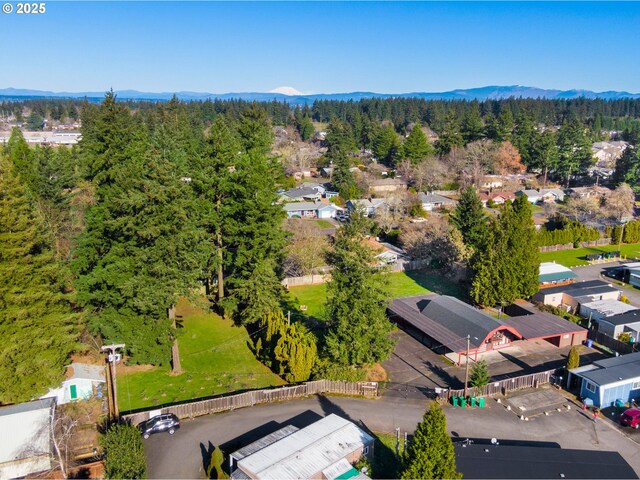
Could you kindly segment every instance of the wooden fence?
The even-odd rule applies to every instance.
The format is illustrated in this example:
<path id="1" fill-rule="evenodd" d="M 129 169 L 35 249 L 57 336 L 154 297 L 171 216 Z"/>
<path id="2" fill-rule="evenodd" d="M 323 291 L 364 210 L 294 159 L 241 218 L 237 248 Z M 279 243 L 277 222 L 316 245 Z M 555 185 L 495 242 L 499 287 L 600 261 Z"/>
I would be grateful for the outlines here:
<path id="1" fill-rule="evenodd" d="M 543 246 L 539 247 L 539 249 L 541 253 L 558 251 L 565 250 L 573 249 L 574 248 L 573 243 L 569 243 L 565 244 L 559 244 L 547 246 Z"/>
<path id="2" fill-rule="evenodd" d="M 518 377 L 504 379 L 496 382 L 492 382 L 483 387 L 479 392 L 472 387 L 468 387 L 468 394 L 482 397 L 491 396 L 498 394 L 506 394 L 507 392 L 529 388 L 535 388 L 543 384 L 550 383 L 550 379 L 555 369 Z M 464 389 L 458 390 L 449 390 L 447 393 L 448 397 L 464 395 Z"/>
<path id="3" fill-rule="evenodd" d="M 355 395 L 373 398 L 378 396 L 378 382 L 352 382 L 325 380 L 309 381 L 299 385 L 276 388 L 250 391 L 239 394 L 191 402 L 122 415 L 122 418 L 135 425 L 150 418 L 151 414 L 155 415 L 172 413 L 181 418 L 192 418 L 198 416 L 221 412 L 234 410 L 238 408 L 248 407 L 260 404 L 270 403 L 293 400 L 317 394 L 331 393 L 336 394 Z"/>
<path id="4" fill-rule="evenodd" d="M 617 353 L 621 354 L 625 354 L 632 353 L 638 350 L 635 343 L 625 343 L 618 340 L 610 336 L 598 331 L 592 330 L 588 330 L 588 339 L 592 340 L 597 343 L 606 347 Z"/>

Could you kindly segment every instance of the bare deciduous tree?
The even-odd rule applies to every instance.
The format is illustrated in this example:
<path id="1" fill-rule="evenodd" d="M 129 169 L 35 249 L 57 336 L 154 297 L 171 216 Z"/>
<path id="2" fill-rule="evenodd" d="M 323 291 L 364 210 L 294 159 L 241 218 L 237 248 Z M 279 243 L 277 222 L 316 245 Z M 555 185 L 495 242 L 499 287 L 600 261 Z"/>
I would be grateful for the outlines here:
<path id="1" fill-rule="evenodd" d="M 287 258 L 285 262 L 285 271 L 288 276 L 299 276 L 311 274 L 314 269 L 325 265 L 325 253 L 329 245 L 327 238 L 321 231 L 321 229 L 316 222 L 303 219 L 288 219 L 284 227 L 291 232 L 292 236 L 287 247 Z"/>
<path id="2" fill-rule="evenodd" d="M 480 187 L 484 176 L 490 171 L 493 171 L 497 152 L 496 143 L 485 140 L 480 140 L 471 143 L 466 146 L 464 150 L 464 154 L 465 164 L 462 177 L 463 183 L 476 186 L 476 189 Z"/>
<path id="3" fill-rule="evenodd" d="M 604 214 L 619 221 L 626 217 L 631 216 L 633 212 L 635 201 L 635 194 L 628 184 L 622 183 L 614 190 L 609 193 L 604 202 L 602 209 Z"/>
<path id="4" fill-rule="evenodd" d="M 494 171 L 500 175 L 524 173 L 526 170 L 526 166 L 521 163 L 521 157 L 519 151 L 510 142 L 506 141 L 501 143 L 497 150 L 495 160 Z"/>

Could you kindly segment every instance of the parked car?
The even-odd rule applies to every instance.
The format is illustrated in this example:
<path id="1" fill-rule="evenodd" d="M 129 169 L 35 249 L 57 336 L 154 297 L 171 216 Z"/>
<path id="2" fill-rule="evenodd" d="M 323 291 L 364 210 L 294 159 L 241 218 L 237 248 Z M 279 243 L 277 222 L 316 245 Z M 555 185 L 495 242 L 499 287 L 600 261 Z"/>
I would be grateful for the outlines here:
<path id="1" fill-rule="evenodd" d="M 172 435 L 174 434 L 176 430 L 180 428 L 180 423 L 178 417 L 174 414 L 161 414 L 153 417 L 139 424 L 138 427 L 140 429 L 142 436 L 146 439 L 152 434 L 156 433 L 167 432 Z"/>
<path id="2" fill-rule="evenodd" d="M 640 409 L 636 408 L 630 408 L 621 414 L 620 419 L 620 424 L 624 426 L 629 426 L 637 429 L 640 428 Z"/>

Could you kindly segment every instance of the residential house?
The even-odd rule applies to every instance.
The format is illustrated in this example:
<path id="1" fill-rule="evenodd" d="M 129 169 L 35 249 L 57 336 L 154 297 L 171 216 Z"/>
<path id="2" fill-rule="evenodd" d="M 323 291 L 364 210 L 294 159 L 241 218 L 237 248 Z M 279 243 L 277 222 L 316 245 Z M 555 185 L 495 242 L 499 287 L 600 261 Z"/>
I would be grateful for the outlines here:
<path id="1" fill-rule="evenodd" d="M 351 467 L 362 457 L 373 458 L 374 438 L 351 422 L 333 413 L 302 429 L 289 425 L 230 454 L 229 460 L 232 479 L 270 480 L 275 479 L 283 480 L 314 479 L 363 479 L 370 478 Z"/>
<path id="2" fill-rule="evenodd" d="M 490 199 L 494 205 L 502 205 L 508 200 L 512 201 L 516 198 L 514 192 L 482 192 L 477 195 L 485 208 Z"/>
<path id="3" fill-rule="evenodd" d="M 609 188 L 596 185 L 591 186 L 570 188 L 568 191 L 572 197 L 583 198 L 605 198 L 611 191 Z"/>
<path id="4" fill-rule="evenodd" d="M 441 195 L 436 193 L 427 193 L 421 192 L 417 195 L 422 205 L 422 207 L 426 212 L 445 208 L 454 208 L 457 203 L 457 201 L 447 197 Z"/>
<path id="5" fill-rule="evenodd" d="M 597 280 L 587 281 L 572 283 L 554 287 L 550 287 L 539 290 L 533 297 L 534 301 L 542 304 L 561 308 L 568 311 L 577 312 L 581 303 L 587 303 L 602 300 L 619 300 L 622 292 L 605 281 Z"/>
<path id="6" fill-rule="evenodd" d="M 381 209 L 387 208 L 387 203 L 385 199 L 381 198 L 371 198 L 367 199 L 359 199 L 351 200 L 347 201 L 346 206 L 347 210 L 351 212 L 357 209 L 364 214 L 368 216 L 373 216 Z"/>
<path id="7" fill-rule="evenodd" d="M 452 360 L 459 364 L 467 357 L 467 350 L 471 359 L 477 360 L 479 355 L 487 351 L 508 348 L 517 340 L 533 340 L 544 339 L 559 347 L 578 345 L 586 339 L 587 331 L 583 328 L 554 315 L 536 310 L 530 303 L 518 301 L 504 310 L 510 317 L 497 319 L 453 297 L 433 294 L 396 298 L 387 309 L 390 319 L 398 324 L 398 326 L 430 348 L 434 349 L 440 354 L 445 354 Z"/>
<path id="8" fill-rule="evenodd" d="M 542 479 L 555 480 L 564 478 L 571 479 L 601 479 L 605 478 L 628 479 L 636 479 L 637 475 L 633 469 L 618 452 L 601 450 L 564 449 L 545 442 L 515 442 L 501 439 L 497 442 L 489 440 L 476 440 L 471 444 L 460 442 L 453 443 L 457 471 L 461 473 L 464 479 Z"/>
<path id="9" fill-rule="evenodd" d="M 318 201 L 322 198 L 322 194 L 316 189 L 312 188 L 294 188 L 286 191 L 281 194 L 281 199 L 284 201 Z"/>
<path id="10" fill-rule="evenodd" d="M 551 188 L 549 189 L 544 189 L 534 190 L 528 189 L 517 191 L 514 196 L 526 196 L 530 204 L 563 202 L 566 196 L 563 190 L 556 188 Z"/>
<path id="11" fill-rule="evenodd" d="M 97 396 L 102 396 L 102 392 L 106 382 L 105 378 L 104 365 L 95 365 L 80 363 L 73 363 L 67 367 L 67 376 L 60 387 L 51 390 L 45 395 L 39 398 L 55 398 L 58 405 L 81 399 L 88 399 Z"/>
<path id="12" fill-rule="evenodd" d="M 539 191 L 535 190 L 527 189 L 522 190 L 518 191 L 514 194 L 518 197 L 521 196 L 526 196 L 528 201 L 532 204 L 536 204 L 539 203 L 542 199 L 542 197 Z"/>
<path id="13" fill-rule="evenodd" d="M 52 466 L 53 445 L 51 441 L 53 411 L 55 407 L 55 398 L 47 398 L 0 408 L 0 471 L 0 479 L 19 478 L 34 474 L 51 470 Z"/>
<path id="14" fill-rule="evenodd" d="M 407 185 L 405 181 L 401 179 L 397 178 L 384 178 L 382 179 L 377 179 L 372 181 L 369 186 L 369 189 L 372 194 L 385 193 L 395 192 L 399 191 L 403 191 L 407 189 Z"/>
<path id="15" fill-rule="evenodd" d="M 601 142 L 596 142 L 592 144 L 592 154 L 597 160 L 597 165 L 603 167 L 607 167 L 611 168 L 615 167 L 616 162 L 623 154 L 626 149 L 629 145 L 627 142 L 621 141 L 605 141 Z"/>
<path id="16" fill-rule="evenodd" d="M 589 365 L 570 370 L 569 375 L 569 382 L 572 375 L 581 378 L 580 396 L 596 406 L 602 408 L 613 406 L 618 400 L 624 403 L 640 398 L 640 351 L 597 361 Z"/>
<path id="17" fill-rule="evenodd" d="M 338 212 L 343 211 L 344 209 L 332 203 L 318 202 L 292 202 L 283 204 L 283 209 L 286 213 L 288 218 L 297 217 L 304 218 L 306 217 L 323 219 L 332 218 L 336 218 Z"/>
<path id="18" fill-rule="evenodd" d="M 581 303 L 579 307 L 579 313 L 580 315 L 593 321 L 598 321 L 604 318 L 622 314 L 637 309 L 637 307 L 627 304 L 617 300 L 608 299 L 607 299 L 590 302 Z"/>
<path id="19" fill-rule="evenodd" d="M 597 323 L 597 327 L 598 331 L 612 337 L 617 339 L 621 334 L 626 333 L 630 335 L 630 341 L 635 342 L 640 341 L 640 310 L 636 309 L 624 313 L 602 318 Z"/>
<path id="20" fill-rule="evenodd" d="M 502 188 L 504 184 L 504 180 L 502 175 L 485 175 L 482 180 L 480 184 L 480 188 L 487 189 Z"/>
<path id="21" fill-rule="evenodd" d="M 320 193 L 321 196 L 324 196 L 327 190 L 325 185 L 320 183 L 314 182 L 305 182 L 301 184 L 299 188 L 304 189 L 310 189 L 314 190 L 319 193 Z"/>
<path id="22" fill-rule="evenodd" d="M 539 273 L 539 280 L 540 288 L 544 288 L 574 282 L 577 277 L 577 275 L 570 269 L 554 262 L 545 262 L 540 264 Z"/>
<path id="23" fill-rule="evenodd" d="M 635 287 L 640 287 L 640 262 L 631 262 L 625 264 L 621 266 L 623 273 L 623 277 L 626 282 Z"/>

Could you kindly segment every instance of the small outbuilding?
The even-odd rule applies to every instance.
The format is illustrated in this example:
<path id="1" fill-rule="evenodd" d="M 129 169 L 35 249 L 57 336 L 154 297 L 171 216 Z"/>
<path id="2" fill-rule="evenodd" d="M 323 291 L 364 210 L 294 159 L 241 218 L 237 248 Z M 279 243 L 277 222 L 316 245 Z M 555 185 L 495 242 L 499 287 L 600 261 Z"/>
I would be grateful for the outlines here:
<path id="1" fill-rule="evenodd" d="M 533 296 L 533 300 L 537 303 L 561 308 L 568 311 L 577 312 L 581 303 L 592 302 L 602 300 L 619 300 L 622 292 L 610 284 L 601 280 L 592 280 L 545 288 L 540 290 Z"/>
<path id="2" fill-rule="evenodd" d="M 545 262 L 540 264 L 539 273 L 539 280 L 540 288 L 544 288 L 553 286 L 566 284 L 574 282 L 577 276 L 572 270 L 562 265 L 552 262 Z"/>
<path id="3" fill-rule="evenodd" d="M 580 315 L 593 321 L 598 321 L 605 318 L 623 314 L 637 309 L 637 307 L 627 304 L 618 300 L 608 299 L 604 299 L 591 302 L 580 303 L 579 312 Z"/>
<path id="4" fill-rule="evenodd" d="M 640 341 L 640 310 L 637 309 L 629 311 L 626 313 L 603 318 L 597 322 L 597 330 L 614 338 L 618 339 L 621 334 L 625 333 L 629 334 L 631 343 Z"/>
<path id="5" fill-rule="evenodd" d="M 73 363 L 67 367 L 67 375 L 61 386 L 51 390 L 40 398 L 49 398 L 53 397 L 59 405 L 68 403 L 72 401 L 91 398 L 97 395 L 101 396 L 105 383 L 105 366 L 80 363 Z"/>

